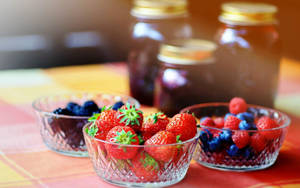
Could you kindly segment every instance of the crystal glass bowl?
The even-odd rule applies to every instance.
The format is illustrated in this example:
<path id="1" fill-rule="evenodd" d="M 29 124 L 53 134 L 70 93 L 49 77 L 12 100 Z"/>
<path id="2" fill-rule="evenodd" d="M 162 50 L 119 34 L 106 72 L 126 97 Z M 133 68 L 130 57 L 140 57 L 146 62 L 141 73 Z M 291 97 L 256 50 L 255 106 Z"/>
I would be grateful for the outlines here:
<path id="1" fill-rule="evenodd" d="M 243 148 L 239 149 L 233 146 L 233 142 L 231 136 L 238 130 L 232 130 L 228 132 L 227 141 L 224 131 L 225 129 L 214 128 L 212 127 L 200 126 L 201 131 L 199 140 L 194 155 L 194 159 L 199 163 L 207 167 L 221 170 L 242 171 L 248 171 L 264 169 L 274 164 L 276 160 L 283 142 L 287 133 L 290 122 L 290 120 L 288 116 L 276 110 L 255 105 L 248 105 L 248 112 L 252 113 L 256 119 L 263 116 L 268 116 L 277 122 L 279 127 L 271 129 L 261 130 L 247 130 L 247 132 L 251 138 L 248 144 Z M 180 111 L 185 112 L 194 113 L 197 118 L 200 119 L 204 117 L 224 117 L 226 113 L 229 113 L 228 103 L 207 103 L 190 106 Z M 252 136 L 257 133 L 264 135 L 271 135 L 272 138 L 262 139 L 264 144 L 259 144 L 260 147 L 254 147 L 251 143 Z M 210 141 L 208 140 L 217 137 L 221 138 L 220 134 L 224 134 L 219 144 L 218 142 Z"/>
<path id="2" fill-rule="evenodd" d="M 174 184 L 182 180 L 185 176 L 188 168 L 199 137 L 199 133 L 192 139 L 180 143 L 161 145 L 127 145 L 114 143 L 101 140 L 92 137 L 86 133 L 86 129 L 91 125 L 87 124 L 83 129 L 84 136 L 88 151 L 95 170 L 99 177 L 100 177 L 107 182 L 115 185 L 129 187 L 162 187 Z M 170 150 L 175 152 L 169 156 L 168 160 L 163 161 L 152 158 L 148 153 L 149 150 L 163 150 L 165 154 L 170 154 Z M 113 156 L 108 150 L 111 148 L 119 148 L 126 152 L 136 152 L 130 159 L 119 159 L 124 156 Z"/>
<path id="3" fill-rule="evenodd" d="M 66 155 L 80 157 L 87 157 L 88 155 L 82 132 L 82 128 L 88 121 L 89 117 L 81 116 L 60 115 L 52 113 L 52 112 L 59 107 L 64 108 L 68 102 L 75 102 L 81 105 L 88 100 L 93 100 L 100 107 L 113 105 L 116 102 L 121 101 L 124 103 L 129 103 L 134 105 L 137 107 L 141 107 L 138 101 L 128 96 L 104 94 L 80 93 L 78 94 L 69 94 L 63 95 L 42 97 L 34 101 L 32 105 L 36 113 L 38 123 L 43 141 L 47 147 L 56 152 Z"/>

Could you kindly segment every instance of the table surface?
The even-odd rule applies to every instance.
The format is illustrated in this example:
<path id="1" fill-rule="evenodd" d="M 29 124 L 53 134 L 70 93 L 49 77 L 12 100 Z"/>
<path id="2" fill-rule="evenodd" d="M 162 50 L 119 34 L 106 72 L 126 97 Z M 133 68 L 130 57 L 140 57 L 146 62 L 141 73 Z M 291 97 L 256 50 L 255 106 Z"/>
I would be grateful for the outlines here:
<path id="1" fill-rule="evenodd" d="M 104 182 L 96 175 L 88 158 L 67 157 L 48 150 L 41 140 L 38 127 L 35 121 L 35 115 L 31 106 L 32 101 L 39 96 L 76 92 L 80 91 L 128 94 L 128 84 L 127 73 L 125 64 L 119 63 L 109 63 L 111 64 L 76 66 L 48 69 L 14 70 L 0 71 L 0 187 L 115 187 Z M 292 120 L 291 126 L 276 163 L 270 168 L 260 171 L 240 173 L 219 171 L 206 168 L 192 161 L 185 179 L 172 187 L 261 187 L 269 186 L 274 187 L 300 187 L 300 141 L 299 137 L 300 131 L 300 64 L 293 60 L 283 59 L 281 66 L 279 91 L 276 101 L 276 108 L 288 113 Z M 143 108 L 150 113 L 154 108 Z"/>

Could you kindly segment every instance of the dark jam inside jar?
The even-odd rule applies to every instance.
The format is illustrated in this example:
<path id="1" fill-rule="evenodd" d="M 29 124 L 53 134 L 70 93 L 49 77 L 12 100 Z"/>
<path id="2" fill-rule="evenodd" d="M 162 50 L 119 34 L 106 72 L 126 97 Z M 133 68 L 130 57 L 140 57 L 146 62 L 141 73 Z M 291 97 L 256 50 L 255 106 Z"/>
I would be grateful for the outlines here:
<path id="1" fill-rule="evenodd" d="M 130 87 L 130 94 L 140 102 L 140 103 L 148 105 L 153 105 L 154 85 L 155 76 L 157 76 L 158 66 L 157 54 L 159 53 L 159 46 L 165 41 L 177 38 L 190 38 L 192 35 L 192 30 L 187 18 L 186 1 L 184 0 L 177 0 L 173 2 L 169 2 L 159 6 L 162 8 L 165 6 L 176 7 L 173 11 L 182 10 L 179 12 L 167 12 L 162 11 L 156 7 L 162 1 L 147 1 L 147 6 L 148 12 L 151 12 L 153 8 L 156 15 L 150 14 L 145 15 L 145 13 L 140 11 L 139 7 L 144 4 L 139 4 L 139 0 L 135 0 L 135 8 L 133 9 L 134 17 L 131 32 L 131 41 L 128 59 L 128 64 Z M 144 6 L 142 10 L 146 10 Z M 146 2 L 145 0 L 140 2 Z"/>
<path id="2" fill-rule="evenodd" d="M 245 15 L 236 20 L 225 15 L 221 15 L 220 19 L 223 23 L 220 28 L 216 36 L 218 46 L 218 50 L 216 51 L 217 63 L 219 74 L 216 74 L 218 82 L 218 97 L 219 101 L 226 101 L 235 96 L 243 97 L 248 103 L 257 104 L 270 107 L 273 107 L 278 85 L 279 68 L 281 55 L 281 49 L 279 35 L 276 29 L 274 18 L 271 17 L 266 20 L 262 19 L 249 21 L 249 16 L 267 14 L 272 16 L 275 12 L 274 6 L 263 4 L 263 9 L 261 4 L 247 4 L 243 7 L 256 6 L 256 10 L 262 10 L 259 13 L 255 12 L 251 15 Z M 227 8 L 229 6 L 236 8 L 237 11 L 244 11 L 238 9 L 239 7 L 234 4 L 227 4 Z M 223 11 L 226 11 L 226 6 L 223 6 Z"/>
<path id="3" fill-rule="evenodd" d="M 155 84 L 155 107 L 167 114 L 169 116 L 173 116 L 185 107 L 195 104 L 215 101 L 216 92 L 215 91 L 215 80 L 214 76 L 215 64 L 214 58 L 210 55 L 215 48 L 215 44 L 205 41 L 205 43 L 210 45 L 205 51 L 206 55 L 201 57 L 202 56 L 192 57 L 186 53 L 186 46 L 178 47 L 176 55 L 175 53 L 166 52 L 165 55 L 161 55 L 165 49 L 161 49 L 159 58 L 160 64 L 158 75 Z M 205 48 L 201 48 L 203 44 L 201 40 L 193 40 L 196 41 L 200 41 L 196 47 L 200 47 L 198 50 L 193 52 L 194 53 L 202 54 Z M 180 49 L 184 49 L 180 53 Z M 209 55 L 206 53 L 209 52 Z"/>

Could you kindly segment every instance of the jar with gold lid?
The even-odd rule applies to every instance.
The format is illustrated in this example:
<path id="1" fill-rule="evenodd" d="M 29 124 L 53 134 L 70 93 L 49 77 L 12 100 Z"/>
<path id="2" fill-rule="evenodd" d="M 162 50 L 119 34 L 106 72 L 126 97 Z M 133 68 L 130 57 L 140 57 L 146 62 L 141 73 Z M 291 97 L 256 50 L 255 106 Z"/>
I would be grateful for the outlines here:
<path id="1" fill-rule="evenodd" d="M 226 101 L 235 96 L 239 96 L 245 98 L 248 103 L 257 104 L 272 107 L 274 102 L 278 84 L 279 69 L 281 54 L 281 45 L 278 31 L 277 30 L 277 21 L 275 17 L 277 10 L 275 6 L 268 4 L 260 3 L 238 2 L 231 2 L 222 4 L 222 12 L 219 18 L 221 25 L 216 35 L 216 41 L 219 47 L 216 53 L 218 72 L 218 99 L 221 101 Z"/>
<path id="2" fill-rule="evenodd" d="M 192 37 L 192 28 L 189 22 L 187 7 L 187 0 L 134 0 L 134 6 L 131 12 L 132 17 L 131 38 L 130 47 L 128 57 L 128 65 L 129 73 L 130 91 L 131 95 L 138 100 L 140 103 L 148 105 L 153 105 L 154 85 L 154 80 L 157 74 L 158 67 L 157 62 L 157 56 L 159 49 L 159 45 L 165 41 L 177 38 L 188 38 Z"/>
<path id="3" fill-rule="evenodd" d="M 171 41 L 165 44 L 161 45 L 158 57 L 159 61 L 159 71 L 155 83 L 155 97 L 154 103 L 157 108 L 165 113 L 169 116 L 171 116 L 177 113 L 183 108 L 190 105 L 206 102 L 211 102 L 215 101 L 216 92 L 215 91 L 215 65 L 214 52 L 216 48 L 215 43 L 209 41 L 197 39 L 187 39 L 185 40 L 177 40 Z"/>

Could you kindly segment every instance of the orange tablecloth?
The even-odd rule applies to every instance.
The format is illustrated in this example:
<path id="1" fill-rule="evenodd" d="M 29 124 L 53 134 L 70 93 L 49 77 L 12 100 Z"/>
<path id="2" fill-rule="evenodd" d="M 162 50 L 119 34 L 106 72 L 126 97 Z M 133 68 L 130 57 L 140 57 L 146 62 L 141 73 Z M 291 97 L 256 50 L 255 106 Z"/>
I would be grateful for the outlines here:
<path id="1" fill-rule="evenodd" d="M 0 187 L 115 187 L 106 183 L 96 176 L 89 158 L 78 158 L 63 156 L 48 150 L 42 142 L 31 105 L 32 101 L 39 96 L 80 91 L 128 94 L 127 74 L 125 65 L 121 63 L 114 64 L 79 66 L 58 68 L 42 70 L 38 69 L 28 70 L 20 70 L 0 71 Z M 268 169 L 260 171 L 243 173 L 226 172 L 208 169 L 192 162 L 185 179 L 174 187 L 252 187 L 261 187 L 265 186 L 278 187 L 295 187 L 300 186 L 300 92 L 300 65 L 291 60 L 284 59 L 282 64 L 279 93 L 276 103 L 276 107 L 288 113 L 293 120 L 286 140 L 275 165 Z M 150 111 L 153 109 L 145 108 Z"/>

